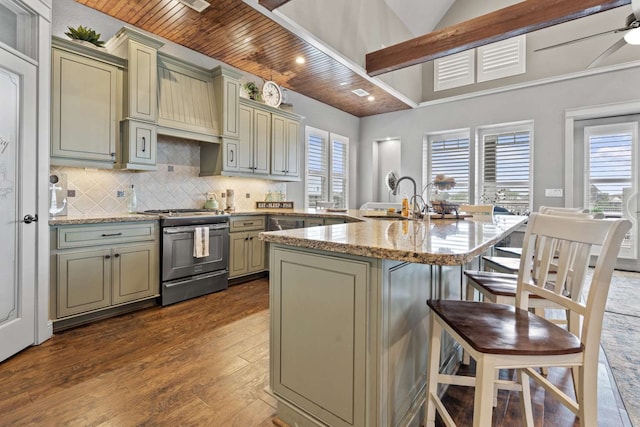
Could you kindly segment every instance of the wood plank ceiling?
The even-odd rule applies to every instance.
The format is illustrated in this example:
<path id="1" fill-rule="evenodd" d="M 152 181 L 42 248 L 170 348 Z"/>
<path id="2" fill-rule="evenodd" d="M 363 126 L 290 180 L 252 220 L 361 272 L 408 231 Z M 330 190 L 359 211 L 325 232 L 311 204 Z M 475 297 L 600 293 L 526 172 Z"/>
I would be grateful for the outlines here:
<path id="1" fill-rule="evenodd" d="M 199 13 L 174 0 L 75 0 L 80 3 L 132 25 L 194 50 L 244 71 L 268 80 L 272 80 L 282 86 L 359 117 L 407 109 L 408 105 L 380 88 L 271 20 L 240 0 L 210 0 L 211 6 Z M 364 89 L 376 98 L 373 102 L 350 92 L 359 88 Z M 299 55 L 306 59 L 305 64 L 298 64 L 294 61 Z"/>

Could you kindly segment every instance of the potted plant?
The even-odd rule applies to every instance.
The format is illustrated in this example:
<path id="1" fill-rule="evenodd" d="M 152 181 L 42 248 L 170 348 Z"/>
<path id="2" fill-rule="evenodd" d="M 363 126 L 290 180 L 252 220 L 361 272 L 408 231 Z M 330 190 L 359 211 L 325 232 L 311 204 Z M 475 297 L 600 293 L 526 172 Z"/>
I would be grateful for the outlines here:
<path id="1" fill-rule="evenodd" d="M 258 100 L 259 90 L 258 86 L 254 83 L 254 82 L 250 81 L 244 84 L 243 87 L 250 99 L 254 100 Z"/>
<path id="2" fill-rule="evenodd" d="M 68 27 L 69 31 L 64 33 L 73 40 L 83 42 L 87 42 L 95 46 L 100 48 L 104 47 L 105 42 L 100 40 L 101 33 L 96 33 L 93 29 L 79 25 L 76 29 Z"/>

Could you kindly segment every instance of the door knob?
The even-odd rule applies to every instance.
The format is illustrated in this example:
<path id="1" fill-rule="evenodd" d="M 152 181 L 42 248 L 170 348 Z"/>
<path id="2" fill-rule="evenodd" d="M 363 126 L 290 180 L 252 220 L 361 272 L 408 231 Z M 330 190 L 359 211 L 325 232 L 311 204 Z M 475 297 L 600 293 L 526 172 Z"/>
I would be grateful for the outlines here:
<path id="1" fill-rule="evenodd" d="M 23 221 L 25 224 L 29 224 L 33 222 L 37 222 L 38 220 L 38 215 L 33 216 L 29 214 L 28 214 L 24 216 Z"/>

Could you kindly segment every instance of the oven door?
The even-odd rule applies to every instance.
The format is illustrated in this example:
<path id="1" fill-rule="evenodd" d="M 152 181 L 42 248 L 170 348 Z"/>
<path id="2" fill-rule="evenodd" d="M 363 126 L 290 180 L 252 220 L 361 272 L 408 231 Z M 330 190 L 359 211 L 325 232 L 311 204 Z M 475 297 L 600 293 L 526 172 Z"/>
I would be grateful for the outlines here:
<path id="1" fill-rule="evenodd" d="M 167 227 L 163 229 L 162 256 L 162 280 L 166 281 L 215 271 L 228 269 L 229 247 L 229 223 L 208 225 L 209 229 L 209 257 L 197 258 L 193 256 L 194 244 L 194 234 L 195 226 Z"/>

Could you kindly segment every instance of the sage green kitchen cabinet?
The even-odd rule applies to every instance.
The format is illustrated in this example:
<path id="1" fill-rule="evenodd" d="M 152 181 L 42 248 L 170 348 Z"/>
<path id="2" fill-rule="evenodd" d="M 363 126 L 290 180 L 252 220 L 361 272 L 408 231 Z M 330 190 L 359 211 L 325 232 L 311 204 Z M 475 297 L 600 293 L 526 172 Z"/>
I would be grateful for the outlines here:
<path id="1" fill-rule="evenodd" d="M 53 318 L 65 320 L 67 317 L 87 314 L 100 316 L 100 311 L 138 301 L 154 298 L 159 295 L 158 233 L 157 222 L 148 222 L 74 225 L 52 227 L 51 232 L 51 274 L 52 298 L 56 298 L 51 304 Z"/>
<path id="2" fill-rule="evenodd" d="M 122 149 L 120 154 L 121 164 L 123 168 L 134 170 L 156 170 L 157 150 L 157 125 L 147 122 L 129 119 L 121 121 L 121 127 Z"/>
<path id="3" fill-rule="evenodd" d="M 127 60 L 127 65 L 125 73 L 125 81 L 123 99 L 123 117 L 156 123 L 158 115 L 157 92 L 157 50 L 165 44 L 130 27 L 124 27 L 105 43 L 106 49 L 111 53 L 119 56 Z"/>
<path id="4" fill-rule="evenodd" d="M 299 136 L 300 128 L 300 122 L 274 113 L 272 116 L 272 142 L 271 174 L 276 175 L 292 177 L 299 177 L 300 173 L 300 140 Z"/>
<path id="5" fill-rule="evenodd" d="M 230 219 L 230 257 L 229 278 L 233 278 L 254 273 L 265 271 L 267 269 L 266 244 L 259 237 L 260 232 L 264 231 L 266 222 L 266 216 L 237 216 Z"/>
<path id="6" fill-rule="evenodd" d="M 81 45 L 53 37 L 52 46 L 52 105 L 51 164 L 69 166 L 105 168 L 114 168 L 119 129 L 118 125 L 121 109 L 122 70 L 124 62 L 121 58 Z"/>
<path id="7" fill-rule="evenodd" d="M 248 106 L 241 103 L 239 107 L 239 130 L 238 153 L 238 171 L 247 174 L 267 175 L 270 173 L 269 162 L 270 157 L 271 123 L 271 114 L 261 109 Z"/>

